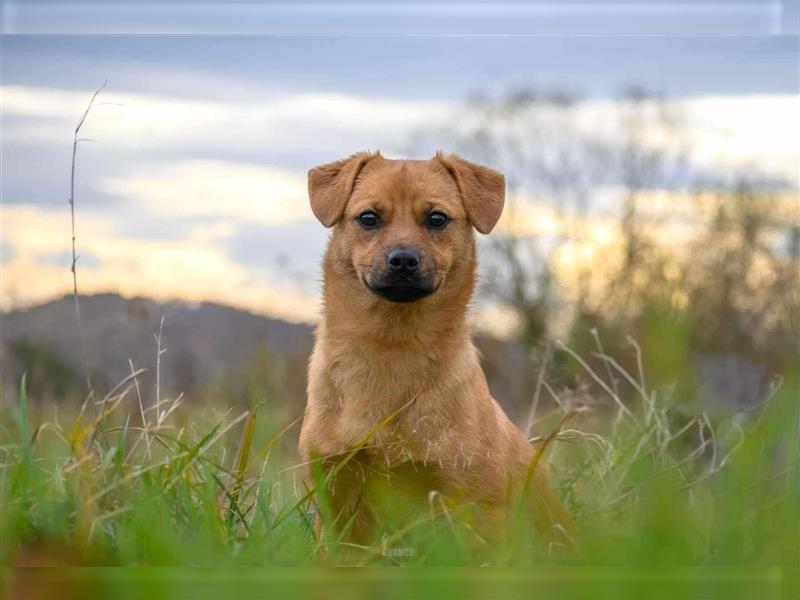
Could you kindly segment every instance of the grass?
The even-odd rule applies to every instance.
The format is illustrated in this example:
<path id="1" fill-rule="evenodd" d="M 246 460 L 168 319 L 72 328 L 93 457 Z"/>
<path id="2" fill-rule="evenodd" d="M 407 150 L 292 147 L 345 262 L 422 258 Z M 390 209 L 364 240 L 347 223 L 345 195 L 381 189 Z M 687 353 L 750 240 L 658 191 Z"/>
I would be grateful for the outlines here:
<path id="1" fill-rule="evenodd" d="M 623 383 L 610 386 L 596 371 L 587 372 L 608 398 L 593 410 L 578 409 L 578 414 L 553 436 L 546 455 L 553 481 L 580 526 L 580 541 L 572 554 L 548 547 L 529 531 L 520 530 L 508 544 L 491 546 L 475 531 L 464 509 L 433 493 L 429 509 L 367 546 L 354 546 L 332 536 L 317 540 L 313 526 L 315 492 L 327 484 L 321 474 L 309 484 L 294 451 L 300 421 L 274 422 L 267 403 L 242 412 L 194 408 L 182 399 L 164 399 L 157 390 L 153 406 L 143 407 L 136 371 L 101 400 L 88 402 L 73 416 L 30 409 L 23 376 L 15 403 L 3 403 L 0 484 L 3 563 L 112 566 L 242 566 L 396 565 L 449 567 L 470 565 L 624 569 L 668 567 L 744 568 L 797 567 L 800 536 L 800 479 L 798 475 L 798 380 L 784 381 L 758 410 L 722 418 L 693 414 L 663 391 L 646 389 L 643 373 L 635 377 L 623 371 L 611 357 L 604 356 L 609 368 Z M 533 436 L 542 439 L 556 431 L 556 424 L 577 408 L 557 396 L 552 410 L 533 419 Z M 322 505 L 318 509 L 325 520 L 335 519 Z M 623 403 L 621 388 L 630 393 Z"/>

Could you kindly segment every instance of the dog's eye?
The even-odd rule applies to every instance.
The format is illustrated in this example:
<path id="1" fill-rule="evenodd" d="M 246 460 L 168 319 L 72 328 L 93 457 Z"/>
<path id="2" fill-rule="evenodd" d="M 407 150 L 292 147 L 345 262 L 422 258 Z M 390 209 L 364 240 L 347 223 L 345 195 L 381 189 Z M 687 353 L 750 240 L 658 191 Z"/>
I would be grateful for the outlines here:
<path id="1" fill-rule="evenodd" d="M 356 217 L 357 222 L 365 229 L 373 229 L 379 227 L 380 221 L 378 215 L 373 211 L 365 211 Z"/>
<path id="2" fill-rule="evenodd" d="M 426 220 L 426 226 L 431 229 L 440 230 L 444 228 L 449 222 L 449 218 L 443 213 L 436 211 L 429 214 Z"/>

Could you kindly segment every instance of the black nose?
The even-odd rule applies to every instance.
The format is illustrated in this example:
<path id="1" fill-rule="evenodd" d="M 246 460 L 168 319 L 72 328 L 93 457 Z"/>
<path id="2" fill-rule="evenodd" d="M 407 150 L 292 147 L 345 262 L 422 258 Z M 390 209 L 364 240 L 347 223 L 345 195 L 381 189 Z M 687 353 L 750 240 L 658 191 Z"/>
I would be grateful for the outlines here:
<path id="1" fill-rule="evenodd" d="M 418 252 L 412 249 L 404 247 L 400 247 L 390 250 L 387 256 L 387 264 L 392 271 L 401 272 L 413 272 L 418 268 L 420 261 L 420 256 Z"/>

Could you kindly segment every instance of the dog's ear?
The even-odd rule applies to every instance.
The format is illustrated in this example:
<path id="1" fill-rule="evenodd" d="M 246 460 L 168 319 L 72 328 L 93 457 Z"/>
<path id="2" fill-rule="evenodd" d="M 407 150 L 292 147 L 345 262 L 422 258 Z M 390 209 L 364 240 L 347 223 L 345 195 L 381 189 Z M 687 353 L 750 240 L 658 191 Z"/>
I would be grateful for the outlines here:
<path id="1" fill-rule="evenodd" d="M 353 189 L 355 181 L 360 171 L 368 161 L 381 155 L 362 152 L 353 155 L 346 159 L 318 166 L 308 170 L 308 186 L 310 202 L 313 213 L 325 227 L 331 227 L 337 222 L 343 213 Z"/>
<path id="2" fill-rule="evenodd" d="M 505 180 L 502 174 L 490 168 L 467 161 L 455 155 L 445 156 L 441 153 L 437 153 L 436 157 L 444 166 L 454 178 L 461 194 L 468 217 L 477 231 L 484 234 L 491 232 L 502 214 L 505 196 Z"/>

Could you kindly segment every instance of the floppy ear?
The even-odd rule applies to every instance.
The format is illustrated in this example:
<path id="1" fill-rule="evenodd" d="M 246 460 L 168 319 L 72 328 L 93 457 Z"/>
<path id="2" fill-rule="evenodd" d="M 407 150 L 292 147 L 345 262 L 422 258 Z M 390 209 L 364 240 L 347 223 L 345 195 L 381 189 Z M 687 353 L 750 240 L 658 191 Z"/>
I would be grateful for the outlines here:
<path id="1" fill-rule="evenodd" d="M 455 155 L 445 156 L 439 153 L 435 156 L 447 169 L 454 178 L 460 191 L 468 217 L 477 231 L 484 234 L 490 233 L 499 219 L 503 210 L 505 193 L 505 180 L 502 174 L 490 168 L 467 161 Z"/>
<path id="2" fill-rule="evenodd" d="M 348 200 L 352 192 L 356 178 L 363 167 L 369 160 L 380 155 L 364 152 L 353 155 L 346 159 L 318 166 L 308 170 L 308 186 L 310 202 L 313 213 L 325 227 L 330 227 L 336 223 L 343 213 Z"/>

